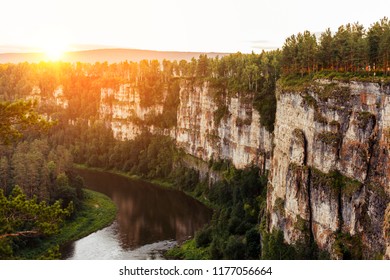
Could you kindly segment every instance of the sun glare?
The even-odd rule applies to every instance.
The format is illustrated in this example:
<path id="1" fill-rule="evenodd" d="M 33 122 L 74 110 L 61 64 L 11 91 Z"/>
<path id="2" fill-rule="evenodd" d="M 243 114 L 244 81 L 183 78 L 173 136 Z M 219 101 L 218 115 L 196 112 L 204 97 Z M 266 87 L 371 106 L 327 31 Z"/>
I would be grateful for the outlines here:
<path id="1" fill-rule="evenodd" d="M 66 44 L 62 42 L 58 41 L 49 41 L 51 42 L 47 42 L 43 48 L 46 58 L 51 61 L 58 61 L 62 59 L 64 56 L 65 51 L 66 53 L 67 48 Z"/>

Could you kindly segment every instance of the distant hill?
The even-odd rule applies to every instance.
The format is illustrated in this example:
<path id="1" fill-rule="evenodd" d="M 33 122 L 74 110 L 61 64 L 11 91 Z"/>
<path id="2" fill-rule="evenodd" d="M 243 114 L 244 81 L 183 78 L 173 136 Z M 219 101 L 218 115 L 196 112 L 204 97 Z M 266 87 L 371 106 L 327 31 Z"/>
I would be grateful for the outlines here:
<path id="1" fill-rule="evenodd" d="M 144 59 L 149 60 L 156 59 L 160 61 L 165 60 L 191 60 L 192 57 L 198 58 L 200 54 L 207 54 L 208 57 L 212 57 L 228 55 L 227 53 L 213 53 L 191 52 L 160 51 L 141 50 L 132 49 L 99 49 L 95 50 L 92 50 L 69 52 L 65 54 L 61 61 L 68 62 L 83 62 L 85 63 L 106 62 L 112 63 L 124 61 L 132 61 L 137 62 Z M 2 53 L 0 56 L 0 63 L 11 63 L 30 62 L 30 63 L 43 61 L 47 61 L 47 59 L 43 53 Z"/>

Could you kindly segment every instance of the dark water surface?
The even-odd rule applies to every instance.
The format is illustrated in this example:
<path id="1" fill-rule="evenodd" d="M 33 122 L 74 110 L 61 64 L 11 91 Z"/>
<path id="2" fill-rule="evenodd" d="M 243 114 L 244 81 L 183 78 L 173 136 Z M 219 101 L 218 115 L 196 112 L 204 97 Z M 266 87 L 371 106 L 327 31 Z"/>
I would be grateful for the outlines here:
<path id="1" fill-rule="evenodd" d="M 161 259 L 164 251 L 194 235 L 195 231 L 199 229 L 210 220 L 212 212 L 199 202 L 179 191 L 165 189 L 147 182 L 132 180 L 122 176 L 104 172 L 85 170 L 76 170 L 84 179 L 87 188 L 103 193 L 110 197 L 118 207 L 118 213 L 116 219 L 112 225 L 66 246 L 61 250 L 64 259 Z"/>

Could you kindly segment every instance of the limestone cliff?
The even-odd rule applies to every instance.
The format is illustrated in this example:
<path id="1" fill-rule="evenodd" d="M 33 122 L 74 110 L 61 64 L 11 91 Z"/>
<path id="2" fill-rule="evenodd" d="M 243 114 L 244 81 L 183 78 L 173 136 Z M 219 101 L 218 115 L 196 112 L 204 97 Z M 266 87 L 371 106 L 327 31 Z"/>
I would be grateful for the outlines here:
<path id="1" fill-rule="evenodd" d="M 360 246 L 363 258 L 372 258 L 384 253 L 389 240 L 383 228 L 390 189 L 390 160 L 389 156 L 390 130 L 390 87 L 372 83 L 332 83 L 328 81 L 318 81 L 303 89 L 296 91 L 279 89 L 274 137 L 274 148 L 269 183 L 267 207 L 269 215 L 269 229 L 277 228 L 283 231 L 285 240 L 289 243 L 294 243 L 306 238 L 312 240 L 322 249 L 330 252 L 333 258 L 342 258 L 343 248 L 339 248 L 339 239 L 358 240 L 350 246 Z"/>
<path id="2" fill-rule="evenodd" d="M 122 84 L 118 90 L 110 88 L 101 88 L 99 113 L 101 118 L 107 121 L 111 127 L 115 138 L 122 140 L 133 139 L 140 134 L 143 129 L 147 129 L 153 132 L 156 128 L 152 125 L 148 126 L 143 123 L 148 117 L 157 115 L 162 113 L 163 109 L 163 105 L 159 103 L 149 107 L 142 107 L 141 105 L 139 92 L 136 87 L 129 84 Z"/>
<path id="3" fill-rule="evenodd" d="M 253 108 L 251 96 L 244 98 L 237 95 L 231 97 L 227 96 L 220 100 L 216 100 L 212 93 L 210 88 L 207 83 L 197 86 L 190 82 L 185 82 L 181 84 L 180 97 L 180 103 L 177 117 L 176 140 L 177 144 L 190 154 L 206 161 L 212 159 L 228 159 L 238 168 L 243 168 L 251 164 L 257 165 L 263 170 L 269 169 L 269 161 L 271 149 L 271 135 L 260 123 L 260 117 L 258 112 Z"/>
<path id="4" fill-rule="evenodd" d="M 269 168 L 269 162 L 271 150 L 271 135 L 260 123 L 259 113 L 253 108 L 252 103 L 253 97 L 239 98 L 238 95 L 224 98 L 222 105 L 219 100 L 215 100 L 210 90 L 208 83 L 197 85 L 190 81 L 183 80 L 180 85 L 180 101 L 177 113 L 177 125 L 170 129 L 160 130 L 147 122 L 148 116 L 161 114 L 163 110 L 163 105 L 159 104 L 144 109 L 140 104 L 139 94 L 136 88 L 130 85 L 121 85 L 119 90 L 109 89 L 101 89 L 100 117 L 107 120 L 113 130 L 115 137 L 119 139 L 132 139 L 144 129 L 157 133 L 169 135 L 176 140 L 178 146 L 182 148 L 187 153 L 205 161 L 212 159 L 216 160 L 223 159 L 231 160 L 237 168 L 242 168 L 248 165 L 253 164 L 260 166 L 263 171 Z M 225 108 L 223 112 L 218 111 L 221 107 Z M 219 112 L 220 118 L 216 117 Z"/>
<path id="5" fill-rule="evenodd" d="M 138 90 L 130 85 L 122 85 L 119 90 L 101 89 L 100 116 L 110 124 L 116 137 L 120 139 L 132 139 L 144 129 L 171 136 L 185 152 L 202 161 L 228 159 L 239 169 L 252 164 L 259 166 L 262 171 L 269 170 L 269 185 L 267 197 L 268 227 L 270 231 L 275 228 L 283 231 L 285 241 L 291 244 L 302 242 L 314 243 L 321 249 L 329 252 L 332 258 L 374 258 L 383 256 L 390 259 L 390 208 L 389 204 L 390 184 L 390 87 L 376 83 L 316 81 L 305 87 L 290 89 L 279 85 L 277 92 L 277 108 L 274 134 L 269 133 L 261 124 L 259 113 L 253 108 L 253 96 L 232 93 L 216 94 L 207 82 L 199 83 L 184 79 L 180 84 L 179 96 L 180 100 L 177 110 L 177 123 L 169 129 L 159 129 L 147 122 L 148 116 L 162 114 L 164 105 L 158 104 L 145 108 L 141 107 Z M 191 166 L 199 169 L 203 175 L 209 172 L 208 167 L 199 161 Z"/>

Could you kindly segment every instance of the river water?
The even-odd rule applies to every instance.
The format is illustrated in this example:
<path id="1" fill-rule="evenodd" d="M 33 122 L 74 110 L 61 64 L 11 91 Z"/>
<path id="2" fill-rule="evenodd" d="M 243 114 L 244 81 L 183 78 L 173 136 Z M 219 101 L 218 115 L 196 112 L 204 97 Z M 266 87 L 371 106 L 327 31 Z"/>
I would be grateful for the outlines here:
<path id="1" fill-rule="evenodd" d="M 60 250 L 64 259 L 102 260 L 149 259 L 162 259 L 164 251 L 175 246 L 178 242 L 182 242 L 193 236 L 195 231 L 204 226 L 211 218 L 211 211 L 199 202 L 179 191 L 165 189 L 147 182 L 130 179 L 113 173 L 85 170 L 76 170 L 82 176 L 88 189 L 94 190 L 105 194 L 111 198 L 117 206 L 118 212 L 113 224 L 86 237 L 66 245 Z"/>

